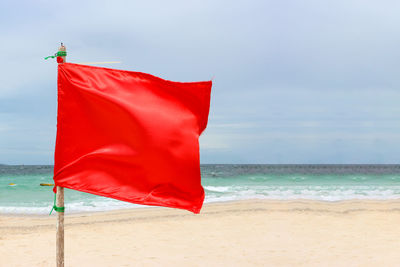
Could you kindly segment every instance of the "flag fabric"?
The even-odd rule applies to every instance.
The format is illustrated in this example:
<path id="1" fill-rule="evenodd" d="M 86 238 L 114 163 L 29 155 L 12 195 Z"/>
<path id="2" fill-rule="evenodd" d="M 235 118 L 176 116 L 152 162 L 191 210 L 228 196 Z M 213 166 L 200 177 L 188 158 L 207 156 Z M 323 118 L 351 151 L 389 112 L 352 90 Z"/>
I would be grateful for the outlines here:
<path id="1" fill-rule="evenodd" d="M 104 68 L 68 63 L 58 64 L 58 107 L 54 173 L 55 191 L 58 186 L 138 204 L 162 206 L 185 209 L 199 214 L 204 200 L 204 191 L 201 181 L 198 138 L 207 126 L 212 81 L 183 83 L 169 81 L 144 73 Z"/>

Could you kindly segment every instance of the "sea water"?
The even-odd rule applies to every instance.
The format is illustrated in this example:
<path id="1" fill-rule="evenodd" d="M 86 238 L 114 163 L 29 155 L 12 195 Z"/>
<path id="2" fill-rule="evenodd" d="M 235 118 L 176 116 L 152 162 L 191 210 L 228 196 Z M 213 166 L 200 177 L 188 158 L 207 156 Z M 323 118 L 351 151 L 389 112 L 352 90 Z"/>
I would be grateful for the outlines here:
<path id="1" fill-rule="evenodd" d="M 400 165 L 202 165 L 201 169 L 203 186 L 206 194 L 205 202 L 216 202 L 251 199 L 290 200 L 298 200 L 302 199 L 326 201 L 337 201 L 359 199 L 382 200 L 400 199 Z M 0 165 L 0 213 L 33 214 L 45 214 L 50 212 L 54 199 L 53 186 L 40 186 L 40 183 L 53 183 L 52 176 L 53 166 L 14 166 Z M 69 213 L 91 211 L 99 211 L 127 208 L 146 207 L 71 190 L 65 188 L 65 206 Z"/>

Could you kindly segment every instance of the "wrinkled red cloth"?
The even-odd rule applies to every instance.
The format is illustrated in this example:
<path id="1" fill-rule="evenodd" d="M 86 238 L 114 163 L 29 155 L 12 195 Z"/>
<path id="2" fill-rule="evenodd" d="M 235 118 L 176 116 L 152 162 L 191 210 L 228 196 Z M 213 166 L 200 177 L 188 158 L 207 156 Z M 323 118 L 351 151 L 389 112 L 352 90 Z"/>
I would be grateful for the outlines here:
<path id="1" fill-rule="evenodd" d="M 58 109 L 54 175 L 55 189 L 59 186 L 138 204 L 162 206 L 185 209 L 199 214 L 204 198 L 204 190 L 201 184 L 198 138 L 207 125 L 212 81 L 184 83 L 167 81 L 145 73 L 111 69 L 67 63 L 58 65 Z"/>

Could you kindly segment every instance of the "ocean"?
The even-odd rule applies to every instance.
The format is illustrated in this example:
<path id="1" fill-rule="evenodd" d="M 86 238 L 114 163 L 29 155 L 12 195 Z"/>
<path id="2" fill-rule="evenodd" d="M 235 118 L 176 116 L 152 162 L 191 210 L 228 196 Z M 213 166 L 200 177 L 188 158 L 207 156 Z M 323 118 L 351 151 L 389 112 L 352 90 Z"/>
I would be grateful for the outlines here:
<path id="1" fill-rule="evenodd" d="M 336 201 L 362 199 L 377 200 L 400 199 L 400 165 L 242 165 L 227 165 L 211 164 L 201 166 L 202 182 L 206 195 L 205 203 L 252 199 L 287 200 L 305 200 Z M 0 214 L 49 214 L 55 197 L 51 186 L 40 186 L 40 183 L 53 183 L 52 176 L 53 166 L 35 165 L 0 165 Z M 65 189 L 65 208 L 70 213 L 76 213 L 90 211 L 100 211 L 117 209 L 146 207 L 67 189 Z"/>

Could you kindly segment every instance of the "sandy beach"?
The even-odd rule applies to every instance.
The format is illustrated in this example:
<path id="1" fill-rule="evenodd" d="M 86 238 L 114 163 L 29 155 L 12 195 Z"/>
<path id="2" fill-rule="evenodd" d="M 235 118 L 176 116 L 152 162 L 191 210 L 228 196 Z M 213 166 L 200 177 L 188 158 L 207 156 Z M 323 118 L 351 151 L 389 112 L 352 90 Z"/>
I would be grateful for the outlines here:
<path id="1" fill-rule="evenodd" d="M 226 203 L 206 204 L 198 216 L 185 211 L 165 208 L 147 208 L 85 214 L 66 215 L 65 223 L 65 266 L 72 266 L 400 266 L 400 201 L 349 201 L 333 203 L 310 201 L 242 201 Z M 22 216 L 0 215 L 0 266 L 55 266 L 55 216 Z"/>

